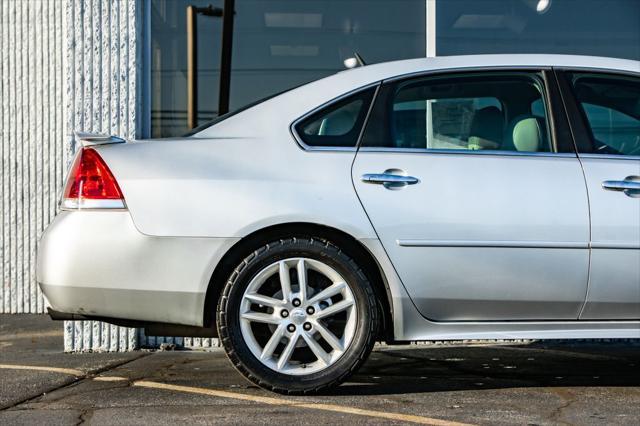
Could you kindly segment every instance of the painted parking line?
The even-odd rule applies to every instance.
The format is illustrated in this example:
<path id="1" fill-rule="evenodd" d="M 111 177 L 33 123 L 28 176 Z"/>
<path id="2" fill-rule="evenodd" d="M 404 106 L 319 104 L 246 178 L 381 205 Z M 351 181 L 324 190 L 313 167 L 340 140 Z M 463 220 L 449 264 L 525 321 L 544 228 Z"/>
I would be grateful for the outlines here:
<path id="1" fill-rule="evenodd" d="M 109 382 L 124 381 L 130 380 L 124 377 L 114 376 L 97 376 L 92 378 L 92 380 L 97 381 Z"/>
<path id="2" fill-rule="evenodd" d="M 219 390 L 198 387 L 182 386 L 150 381 L 136 381 L 131 384 L 137 387 L 166 390 L 225 398 L 272 405 L 326 411 L 370 417 L 402 422 L 412 423 L 436 426 L 471 426 L 468 424 L 438 419 L 422 416 L 362 409 L 343 405 L 318 403 L 309 403 L 297 400 L 290 400 L 282 398 L 269 397 Z M 0 369 L 9 369 L 41 371 L 72 375 L 78 377 L 86 377 L 87 373 L 76 369 L 53 367 L 26 365 L 0 364 Z M 92 380 L 105 382 L 124 381 L 129 380 L 125 377 L 113 376 L 96 376 Z"/>
<path id="3" fill-rule="evenodd" d="M 42 366 L 24 365 L 0 364 L 0 369 L 9 369 L 26 370 L 41 371 L 72 375 L 78 377 L 82 377 L 86 376 L 86 372 L 76 369 L 53 367 Z"/>
<path id="4" fill-rule="evenodd" d="M 174 385 L 149 381 L 138 381 L 133 383 L 133 386 L 157 389 L 161 389 L 219 397 L 260 403 L 272 405 L 293 407 L 327 411 L 378 418 L 402 422 L 408 422 L 436 426 L 469 426 L 468 424 L 443 420 L 421 416 L 370 410 L 333 404 L 313 403 L 308 403 L 280 398 L 267 397 L 205 388 Z"/>
<path id="5" fill-rule="evenodd" d="M 83 371 L 75 369 L 54 367 L 41 366 L 25 365 L 4 364 L 0 364 L 0 369 L 8 369 L 25 370 L 40 371 L 72 375 L 81 378 L 87 377 L 87 373 Z M 111 382 L 120 381 L 128 381 L 129 379 L 125 377 L 115 376 L 96 376 L 91 378 L 92 380 L 97 381 Z"/>

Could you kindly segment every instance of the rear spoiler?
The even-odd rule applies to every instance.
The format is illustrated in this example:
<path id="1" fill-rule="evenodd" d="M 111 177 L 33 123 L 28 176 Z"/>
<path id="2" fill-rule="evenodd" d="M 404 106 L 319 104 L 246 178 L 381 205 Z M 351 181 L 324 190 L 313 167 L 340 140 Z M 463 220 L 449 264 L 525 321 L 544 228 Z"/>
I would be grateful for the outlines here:
<path id="1" fill-rule="evenodd" d="M 75 132 L 75 139 L 84 147 L 109 144 L 126 143 L 126 140 L 117 136 L 100 134 L 96 134 L 80 132 Z"/>

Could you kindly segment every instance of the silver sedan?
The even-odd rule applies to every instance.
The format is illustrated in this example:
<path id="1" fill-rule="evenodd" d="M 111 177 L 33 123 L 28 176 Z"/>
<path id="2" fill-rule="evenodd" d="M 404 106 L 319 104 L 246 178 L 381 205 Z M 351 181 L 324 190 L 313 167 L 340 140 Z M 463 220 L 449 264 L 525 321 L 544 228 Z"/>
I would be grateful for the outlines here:
<path id="1" fill-rule="evenodd" d="M 391 343 L 438 339 L 587 338 L 640 338 L 640 62 L 604 58 L 544 55 L 498 55 L 419 59 L 365 66 L 330 76 L 221 117 L 182 138 L 125 142 L 117 137 L 79 134 L 77 154 L 69 172 L 60 212 L 43 237 L 39 250 L 38 279 L 54 319 L 99 319 L 122 325 L 145 327 L 149 333 L 219 337 L 232 363 L 243 375 L 264 388 L 286 393 L 316 392 L 341 383 L 363 363 L 377 340 Z"/>

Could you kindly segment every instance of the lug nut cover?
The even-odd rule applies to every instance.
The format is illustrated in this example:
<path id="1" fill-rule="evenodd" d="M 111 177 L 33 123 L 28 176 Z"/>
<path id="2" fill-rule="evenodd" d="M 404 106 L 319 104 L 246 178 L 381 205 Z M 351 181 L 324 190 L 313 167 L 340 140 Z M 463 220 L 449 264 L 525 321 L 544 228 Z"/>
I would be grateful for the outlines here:
<path id="1" fill-rule="evenodd" d="M 281 316 L 286 318 L 286 316 L 287 318 L 289 314 L 287 310 L 282 310 L 281 312 Z"/>
<path id="2" fill-rule="evenodd" d="M 294 326 L 296 325 L 290 324 L 287 326 L 287 330 L 290 332 L 294 332 L 296 327 Z"/>
<path id="3" fill-rule="evenodd" d="M 308 323 L 304 323 L 303 328 L 307 331 L 311 330 L 312 326 L 311 324 L 307 322 Z"/>

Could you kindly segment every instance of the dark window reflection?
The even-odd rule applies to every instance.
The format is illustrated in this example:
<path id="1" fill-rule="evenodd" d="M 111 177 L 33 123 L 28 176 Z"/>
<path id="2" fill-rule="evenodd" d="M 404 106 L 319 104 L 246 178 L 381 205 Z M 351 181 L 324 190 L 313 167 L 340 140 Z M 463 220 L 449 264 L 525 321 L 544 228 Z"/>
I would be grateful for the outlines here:
<path id="1" fill-rule="evenodd" d="M 576 54 L 617 57 L 640 60 L 640 1 L 632 0 L 438 0 L 436 10 L 437 25 L 436 50 L 438 55 L 497 53 L 545 53 Z"/>
<path id="2" fill-rule="evenodd" d="M 230 110 L 239 108 L 255 100 L 300 84 L 323 77 L 344 69 L 343 61 L 358 51 L 368 63 L 425 56 L 425 0 L 236 0 L 232 66 Z M 152 44 L 151 66 L 152 70 L 152 137 L 182 135 L 188 130 L 186 124 L 186 7 L 190 5 L 222 7 L 222 0 L 152 0 L 151 32 Z M 198 16 L 198 122 L 202 123 L 217 116 L 222 19 Z"/>
<path id="3" fill-rule="evenodd" d="M 221 8 L 222 1 L 200 0 L 151 0 L 151 137 L 164 137 L 184 134 L 187 130 L 187 57 L 186 10 L 189 5 L 205 7 L 211 4 Z M 199 96 L 198 101 L 199 121 L 202 122 L 216 115 L 220 59 L 222 19 L 217 18 L 198 16 L 198 32 L 197 30 Z"/>

